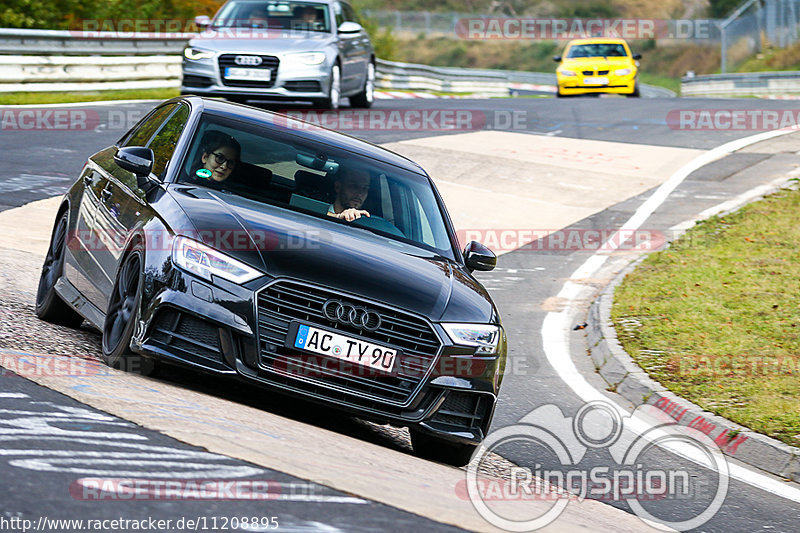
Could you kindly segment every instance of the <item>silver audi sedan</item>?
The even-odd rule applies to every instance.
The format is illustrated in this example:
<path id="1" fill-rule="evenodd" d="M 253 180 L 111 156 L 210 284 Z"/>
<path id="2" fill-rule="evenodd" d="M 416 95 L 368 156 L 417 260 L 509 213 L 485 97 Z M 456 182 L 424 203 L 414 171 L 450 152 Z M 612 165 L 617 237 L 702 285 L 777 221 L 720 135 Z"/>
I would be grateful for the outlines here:
<path id="1" fill-rule="evenodd" d="M 276 0 L 229 0 L 212 19 L 202 16 L 195 19 L 202 33 L 190 41 L 184 51 L 181 94 L 217 96 L 240 102 L 251 100 L 270 101 L 304 101 L 329 109 L 338 108 L 343 97 L 348 97 L 352 107 L 371 107 L 374 98 L 375 58 L 373 47 L 352 6 L 340 0 L 291 1 Z"/>

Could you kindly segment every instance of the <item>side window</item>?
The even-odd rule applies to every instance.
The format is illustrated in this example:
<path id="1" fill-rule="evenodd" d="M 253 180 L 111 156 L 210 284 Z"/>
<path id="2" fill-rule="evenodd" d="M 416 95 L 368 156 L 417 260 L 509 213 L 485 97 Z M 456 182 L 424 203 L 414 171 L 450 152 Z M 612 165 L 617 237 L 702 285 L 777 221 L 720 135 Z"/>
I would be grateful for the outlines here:
<path id="1" fill-rule="evenodd" d="M 344 16 L 345 21 L 360 23 L 359 19 L 354 9 L 350 5 L 346 3 L 341 4 Z"/>
<path id="2" fill-rule="evenodd" d="M 341 4 L 336 1 L 333 5 L 334 14 L 337 28 L 342 24 L 345 20 L 342 10 Z"/>
<path id="3" fill-rule="evenodd" d="M 152 140 L 149 146 L 154 152 L 155 159 L 152 172 L 157 176 L 162 179 L 167 163 L 172 157 L 176 145 L 189 117 L 189 110 L 188 106 L 181 104 L 179 108 L 163 126 L 158 133 Z"/>
<path id="4" fill-rule="evenodd" d="M 175 109 L 178 104 L 170 104 L 157 109 L 145 120 L 134 129 L 123 142 L 122 146 L 145 146 L 163 122 Z"/>

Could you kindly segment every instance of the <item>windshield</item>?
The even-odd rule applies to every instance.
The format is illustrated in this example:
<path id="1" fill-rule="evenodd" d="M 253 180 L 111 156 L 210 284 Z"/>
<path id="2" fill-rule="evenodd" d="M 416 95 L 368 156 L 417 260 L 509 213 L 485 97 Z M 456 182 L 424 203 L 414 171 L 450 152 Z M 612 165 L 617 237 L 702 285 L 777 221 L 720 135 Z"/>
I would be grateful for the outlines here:
<path id="1" fill-rule="evenodd" d="M 323 32 L 330 32 L 329 12 L 326 4 L 310 2 L 270 1 L 252 1 L 244 0 L 228 2 L 219 13 L 212 23 L 212 27 L 231 27 L 264 28 L 282 30 L 293 30 Z"/>
<path id="2" fill-rule="evenodd" d="M 355 231 L 368 230 L 383 237 L 419 247 L 449 259 L 455 260 L 444 217 L 427 177 L 325 144 L 314 143 L 291 134 L 265 128 L 261 125 L 205 114 L 202 119 L 181 168 L 179 181 L 222 191 L 306 214 L 351 227 Z M 351 222 L 336 217 L 347 208 L 368 213 Z M 287 124 L 292 119 L 277 117 L 274 121 L 286 120 Z"/>
<path id="3" fill-rule="evenodd" d="M 593 44 L 588 44 L 574 45 L 568 50 L 567 58 L 609 57 L 625 57 L 627 54 L 623 45 L 618 43 L 597 43 Z"/>

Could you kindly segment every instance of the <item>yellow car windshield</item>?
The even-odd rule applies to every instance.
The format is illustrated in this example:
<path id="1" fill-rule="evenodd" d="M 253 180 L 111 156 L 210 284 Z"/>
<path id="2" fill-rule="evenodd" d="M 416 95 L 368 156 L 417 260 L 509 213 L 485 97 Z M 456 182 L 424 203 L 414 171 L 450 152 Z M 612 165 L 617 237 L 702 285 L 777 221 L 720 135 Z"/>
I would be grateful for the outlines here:
<path id="1" fill-rule="evenodd" d="M 625 57 L 627 54 L 623 45 L 615 43 L 597 43 L 593 44 L 584 44 L 571 46 L 566 58 L 612 57 Z"/>

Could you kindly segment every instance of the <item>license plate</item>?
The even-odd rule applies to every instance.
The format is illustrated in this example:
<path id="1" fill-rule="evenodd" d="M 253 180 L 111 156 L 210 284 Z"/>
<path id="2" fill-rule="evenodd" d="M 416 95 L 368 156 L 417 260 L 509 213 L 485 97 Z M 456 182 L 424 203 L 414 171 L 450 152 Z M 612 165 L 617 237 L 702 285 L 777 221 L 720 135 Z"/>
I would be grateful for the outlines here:
<path id="1" fill-rule="evenodd" d="M 609 79 L 606 77 L 589 77 L 583 79 L 584 85 L 606 85 L 609 83 Z"/>
<path id="2" fill-rule="evenodd" d="M 382 371 L 389 372 L 393 369 L 397 355 L 397 351 L 391 348 L 357 339 L 351 337 L 305 325 L 299 325 L 293 346 L 306 351 L 327 356 Z"/>
<path id="3" fill-rule="evenodd" d="M 271 81 L 271 71 L 267 69 L 241 68 L 233 67 L 225 67 L 225 78 L 235 80 Z"/>

